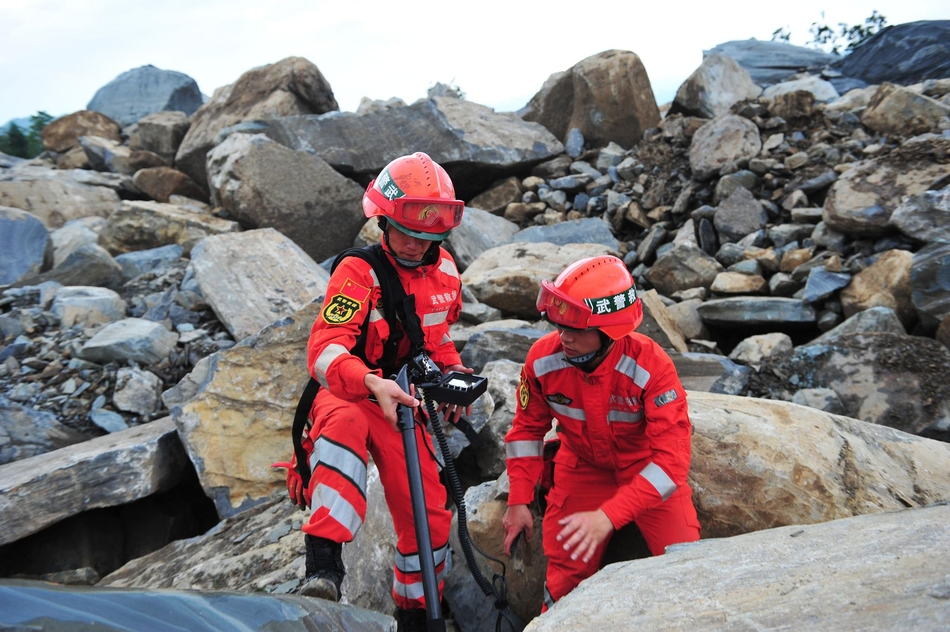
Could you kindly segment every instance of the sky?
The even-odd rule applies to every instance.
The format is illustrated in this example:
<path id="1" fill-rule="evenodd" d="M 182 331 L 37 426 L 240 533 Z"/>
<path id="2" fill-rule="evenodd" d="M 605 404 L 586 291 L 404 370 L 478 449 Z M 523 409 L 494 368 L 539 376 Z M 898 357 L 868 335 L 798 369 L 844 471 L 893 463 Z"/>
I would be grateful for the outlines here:
<path id="1" fill-rule="evenodd" d="M 148 64 L 190 75 L 206 96 L 238 79 L 247 70 L 297 55 L 315 63 L 329 83 L 342 111 L 356 111 L 362 97 L 385 100 L 396 96 L 411 104 L 438 82 L 458 86 L 468 100 L 505 112 L 523 108 L 551 74 L 565 70 L 589 56 L 611 49 L 633 51 L 642 60 L 659 106 L 673 99 L 678 88 L 702 62 L 703 51 L 730 40 L 769 40 L 776 28 L 787 28 L 793 44 L 805 45 L 812 22 L 858 24 L 877 10 L 891 25 L 920 20 L 950 19 L 950 1 L 915 0 L 747 2 L 637 2 L 630 0 L 599 0 L 589 3 L 530 2 L 515 0 L 442 1 L 308 0 L 0 0 L 0 124 L 43 111 L 58 117 L 85 108 L 98 89 L 126 71 Z"/>

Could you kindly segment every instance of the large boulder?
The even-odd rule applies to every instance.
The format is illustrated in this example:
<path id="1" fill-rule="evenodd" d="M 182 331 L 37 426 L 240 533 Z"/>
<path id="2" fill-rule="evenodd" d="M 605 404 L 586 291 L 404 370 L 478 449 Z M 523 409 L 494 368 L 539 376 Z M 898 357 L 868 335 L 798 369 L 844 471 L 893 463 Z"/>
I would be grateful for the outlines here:
<path id="1" fill-rule="evenodd" d="M 336 171 L 320 156 L 287 148 L 264 135 L 233 134 L 208 154 L 207 171 L 212 203 L 227 210 L 230 216 L 247 228 L 273 228 L 288 236 L 315 261 L 322 261 L 351 246 L 366 220 L 361 203 L 364 188 Z"/>
<path id="2" fill-rule="evenodd" d="M 712 119 L 697 130 L 691 142 L 689 156 L 690 167 L 695 177 L 704 181 L 718 174 L 722 168 L 731 165 L 743 165 L 759 154 L 762 144 L 757 126 L 747 118 L 732 114 L 726 114 Z"/>
<path id="3" fill-rule="evenodd" d="M 950 561 L 950 550 L 944 543 L 950 532 L 950 506 L 938 506 L 837 520 L 819 525 L 785 527 L 741 536 L 670 547 L 663 556 L 611 565 L 585 582 L 526 628 L 524 632 L 558 632 L 562 630 L 655 629 L 688 632 L 751 629 L 785 629 L 890 630 L 900 629 L 939 630 L 947 626 L 946 596 L 949 589 L 945 571 Z"/>
<path id="4" fill-rule="evenodd" d="M 273 229 L 258 229 L 250 231 L 210 236 L 199 243 L 192 251 L 191 258 L 196 280 L 201 292 L 224 325 L 236 340 L 242 340 L 278 319 L 291 316 L 298 310 L 324 294 L 330 275 L 287 237 Z"/>
<path id="5" fill-rule="evenodd" d="M 39 273 L 53 265 L 53 247 L 49 232 L 43 222 L 31 213 L 15 208 L 0 206 L 0 286 L 12 284 L 25 276 Z"/>
<path id="6" fill-rule="evenodd" d="M 58 170 L 35 167 L 26 169 L 0 171 L 0 205 L 27 211 L 40 219 L 48 229 L 60 228 L 68 221 L 90 216 L 108 217 L 119 205 L 121 199 L 114 188 L 85 183 L 75 170 Z"/>
<path id="7" fill-rule="evenodd" d="M 235 130 L 263 133 L 292 149 L 315 153 L 336 170 L 368 183 L 393 158 L 422 150 L 447 170 L 455 185 L 457 197 L 466 200 L 482 191 L 500 178 L 529 171 L 531 167 L 563 152 L 563 144 L 541 124 L 526 121 L 513 113 L 497 113 L 484 105 L 449 97 L 434 97 L 408 105 L 361 115 L 293 116 L 248 124 Z"/>
<path id="8" fill-rule="evenodd" d="M 136 122 L 143 117 L 154 112 L 169 110 L 182 112 L 187 115 L 194 113 L 202 104 L 202 95 L 195 80 L 183 73 L 160 69 L 149 64 L 124 72 L 98 90 L 87 106 L 87 110 L 93 110 L 104 114 L 124 127 Z"/>
<path id="9" fill-rule="evenodd" d="M 213 500 L 219 516 L 228 517 L 266 502 L 268 495 L 285 488 L 283 477 L 274 474 L 271 463 L 288 459 L 292 453 L 290 434 L 296 404 L 308 381 L 306 347 L 310 330 L 322 307 L 321 303 L 312 303 L 292 316 L 281 319 L 231 348 L 202 359 L 191 373 L 163 396 L 207 496 Z"/>
<path id="10" fill-rule="evenodd" d="M 181 245 L 185 254 L 189 253 L 196 244 L 209 235 L 238 232 L 242 229 L 237 222 L 220 218 L 207 213 L 197 213 L 186 207 L 150 201 L 128 201 L 122 203 L 99 233 L 98 243 L 112 253 L 117 254 L 150 249 L 172 244 Z"/>
<path id="11" fill-rule="evenodd" d="M 552 280 L 568 265 L 581 258 L 609 254 L 618 255 L 613 249 L 597 244 L 575 244 L 557 245 L 545 242 L 533 243 L 511 243 L 486 250 L 470 264 L 462 275 L 462 282 L 469 287 L 479 301 L 500 310 L 504 313 L 526 318 L 537 319 L 538 313 L 535 306 L 541 280 Z"/>
<path id="12" fill-rule="evenodd" d="M 909 85 L 928 79 L 950 77 L 950 19 L 912 22 L 888 26 L 869 38 L 851 53 L 832 64 L 834 68 L 847 76 L 858 78 L 873 84 L 888 82 Z"/>
<path id="13" fill-rule="evenodd" d="M 82 110 L 53 120 L 43 128 L 41 135 L 44 148 L 51 151 L 61 154 L 79 146 L 79 139 L 83 136 L 95 136 L 121 143 L 121 127 L 117 122 L 101 112 L 90 110 Z"/>
<path id="14" fill-rule="evenodd" d="M 71 516 L 98 508 L 122 505 L 159 492 L 170 490 L 182 480 L 188 467 L 187 458 L 170 419 L 166 418 L 140 426 L 0 466 L 0 545 L 14 542 Z"/>
<path id="15" fill-rule="evenodd" d="M 317 67 L 307 60 L 299 57 L 290 57 L 276 63 L 252 69 L 243 74 L 235 83 L 217 89 L 210 100 L 204 104 L 192 115 L 191 124 L 176 154 L 175 165 L 203 187 L 206 182 L 205 159 L 207 152 L 215 146 L 218 132 L 225 128 L 242 122 L 301 114 L 319 114 L 339 109 L 329 84 Z"/>
<path id="16" fill-rule="evenodd" d="M 761 87 L 779 83 L 795 73 L 809 71 L 818 71 L 836 61 L 838 57 L 815 49 L 797 46 L 777 41 L 762 41 L 751 39 L 725 42 L 703 52 L 704 58 L 716 54 L 724 55 L 737 61 L 750 75 L 753 81 Z"/>
<path id="17" fill-rule="evenodd" d="M 738 102 L 757 98 L 762 92 L 762 88 L 755 84 L 748 71 L 743 68 L 733 58 L 720 54 L 705 55 L 701 65 L 678 89 L 669 113 L 682 113 L 686 115 L 707 118 L 728 114 L 732 105 Z"/>
<path id="18" fill-rule="evenodd" d="M 541 123 L 564 143 L 571 129 L 578 129 L 589 147 L 602 147 L 613 141 L 624 147 L 636 145 L 642 138 L 643 132 L 659 123 L 659 112 L 646 70 L 638 56 L 630 51 L 608 50 L 582 60 L 567 71 L 553 74 L 520 113 L 525 120 Z"/>

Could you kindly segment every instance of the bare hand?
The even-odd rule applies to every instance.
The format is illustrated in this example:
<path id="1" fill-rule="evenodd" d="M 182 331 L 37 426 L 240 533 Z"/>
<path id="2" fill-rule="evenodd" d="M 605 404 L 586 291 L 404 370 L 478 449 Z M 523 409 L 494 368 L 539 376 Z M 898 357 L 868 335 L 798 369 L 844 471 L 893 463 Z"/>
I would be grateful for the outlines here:
<path id="1" fill-rule="evenodd" d="M 411 394 L 406 394 L 395 381 L 382 378 L 372 373 L 367 373 L 364 379 L 364 385 L 374 395 L 385 418 L 397 430 L 397 404 L 415 408 L 420 404 Z M 410 393 L 415 389 L 410 384 Z"/>
<path id="2" fill-rule="evenodd" d="M 455 425 L 463 414 L 467 416 L 471 416 L 471 406 L 463 407 L 455 404 L 445 403 L 440 403 L 436 411 L 442 415 L 443 419 Z M 462 365 L 452 365 L 445 368 L 445 373 L 449 373 L 453 371 L 469 374 L 473 374 L 475 370 L 467 368 Z"/>
<path id="3" fill-rule="evenodd" d="M 510 558 L 512 544 L 522 531 L 525 531 L 526 538 L 529 542 L 533 536 L 534 519 L 528 506 L 524 504 L 508 505 L 503 518 L 503 526 L 505 530 L 504 551 Z"/>
<path id="4" fill-rule="evenodd" d="M 581 512 L 569 515 L 558 522 L 563 527 L 557 536 L 557 542 L 564 542 L 563 546 L 565 551 L 573 551 L 570 559 L 577 560 L 580 556 L 586 564 L 590 560 L 596 550 L 614 531 L 613 524 L 601 509 L 589 512 Z"/>

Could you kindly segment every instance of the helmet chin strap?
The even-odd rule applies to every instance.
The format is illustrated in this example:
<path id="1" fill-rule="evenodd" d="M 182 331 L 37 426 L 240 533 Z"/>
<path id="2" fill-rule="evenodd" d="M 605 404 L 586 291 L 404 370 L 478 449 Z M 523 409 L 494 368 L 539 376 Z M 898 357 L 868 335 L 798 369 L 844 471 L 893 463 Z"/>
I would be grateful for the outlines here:
<path id="1" fill-rule="evenodd" d="M 597 361 L 607 354 L 611 347 L 613 342 L 606 334 L 599 330 L 597 332 L 600 339 L 600 347 L 593 352 L 572 358 L 565 355 L 567 362 L 576 367 L 586 372 L 592 371 L 596 366 Z"/>
<path id="2" fill-rule="evenodd" d="M 385 247 L 385 251 L 392 256 L 399 265 L 409 269 L 413 269 L 421 266 L 433 264 L 438 260 L 439 246 L 440 242 L 432 240 L 431 244 L 424 254 L 421 260 L 417 261 L 399 257 L 392 248 L 389 240 L 388 225 L 383 218 L 379 220 L 380 227 L 383 231 Z"/>

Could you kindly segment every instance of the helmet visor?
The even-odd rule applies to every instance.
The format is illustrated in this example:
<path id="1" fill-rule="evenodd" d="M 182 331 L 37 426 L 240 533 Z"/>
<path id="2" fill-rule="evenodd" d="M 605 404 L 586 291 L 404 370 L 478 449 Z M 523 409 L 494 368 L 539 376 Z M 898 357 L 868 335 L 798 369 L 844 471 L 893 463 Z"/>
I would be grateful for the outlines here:
<path id="1" fill-rule="evenodd" d="M 374 187 L 375 180 L 368 187 L 367 194 L 371 201 L 385 211 L 393 219 L 406 228 L 428 232 L 445 232 L 458 226 L 461 222 L 464 210 L 464 202 L 456 199 L 403 196 L 391 200 Z"/>
<path id="2" fill-rule="evenodd" d="M 584 303 L 562 292 L 551 281 L 543 280 L 541 286 L 536 304 L 537 309 L 547 321 L 556 326 L 571 329 L 582 330 L 587 329 L 591 314 L 591 309 Z"/>
<path id="3" fill-rule="evenodd" d="M 624 291 L 617 294 L 598 298 L 577 299 L 566 294 L 549 281 L 543 280 L 536 305 L 538 310 L 548 322 L 563 328 L 580 330 L 614 324 L 625 321 L 627 316 L 617 313 L 634 306 L 637 300 L 637 293 L 635 285 Z"/>

